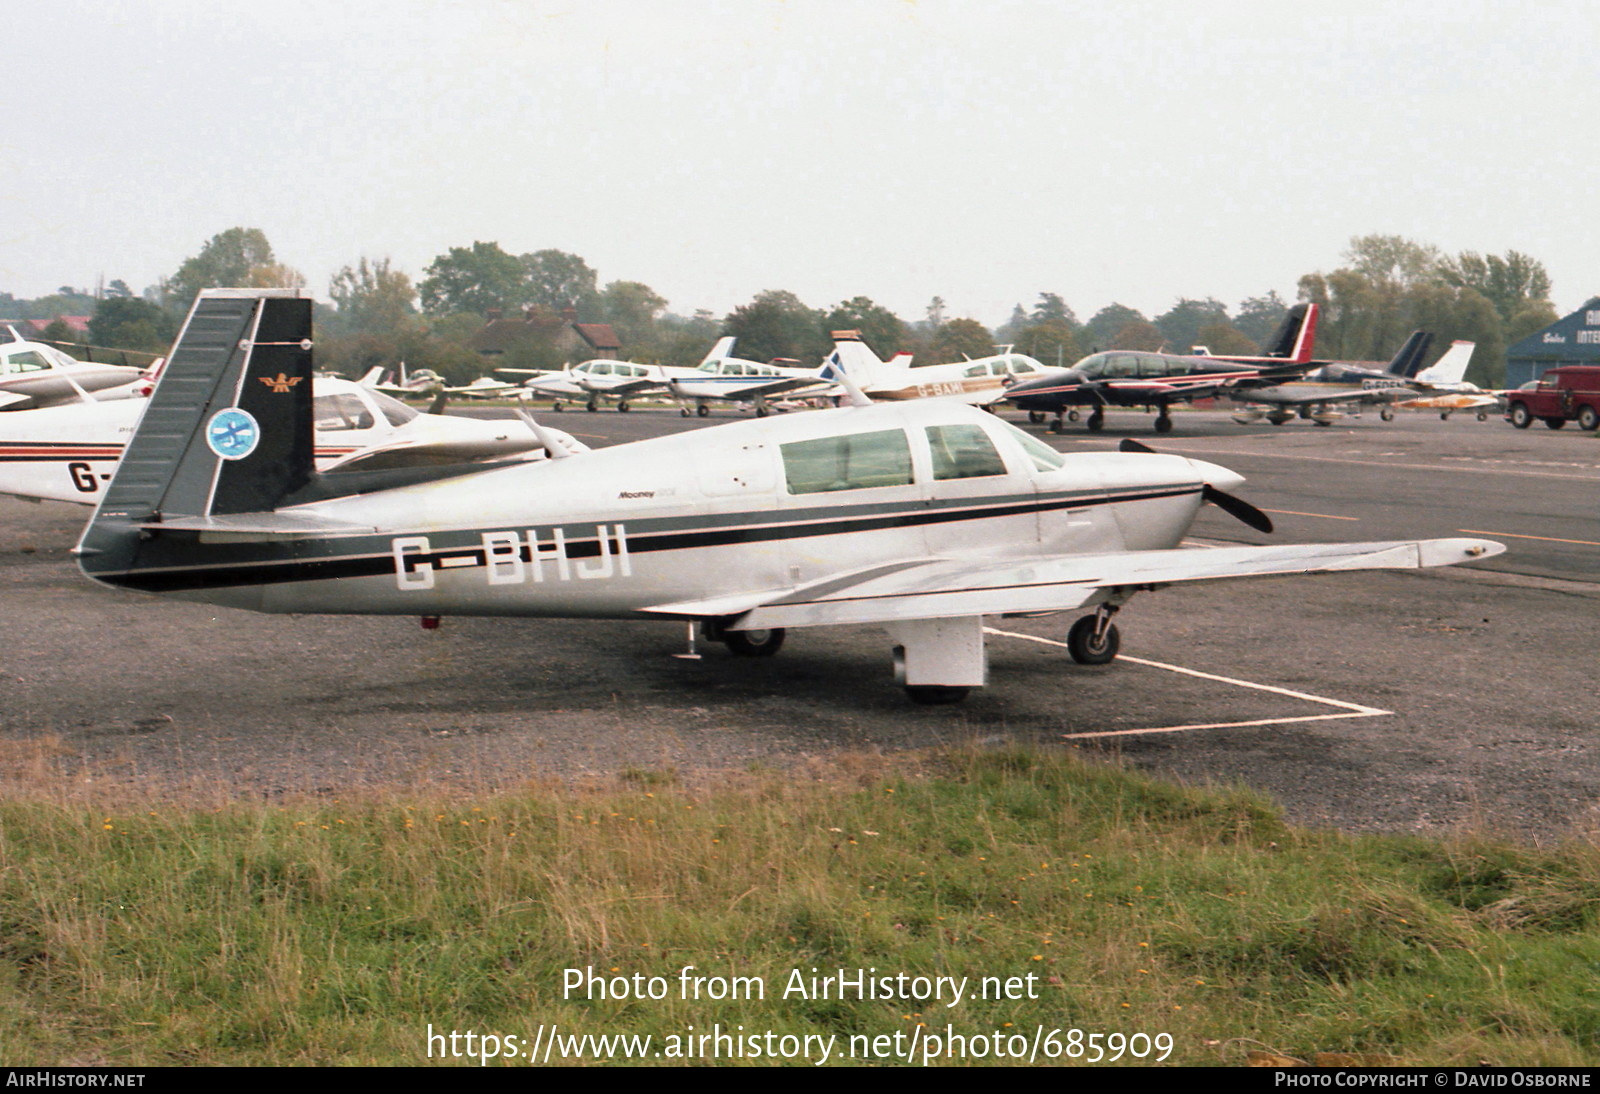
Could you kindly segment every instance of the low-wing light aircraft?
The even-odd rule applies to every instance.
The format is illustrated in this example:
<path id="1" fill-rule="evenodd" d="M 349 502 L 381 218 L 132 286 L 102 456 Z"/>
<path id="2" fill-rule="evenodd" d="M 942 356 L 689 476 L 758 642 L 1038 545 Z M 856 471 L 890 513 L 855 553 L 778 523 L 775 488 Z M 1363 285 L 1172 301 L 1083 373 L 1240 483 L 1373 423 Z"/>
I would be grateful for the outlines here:
<path id="1" fill-rule="evenodd" d="M 680 412 L 687 417 L 691 412 L 703 418 L 709 413 L 709 402 L 718 400 L 750 404 L 758 418 L 769 414 L 769 400 L 781 395 L 829 394 L 839 390 L 821 376 L 822 368 L 809 368 L 751 361 L 731 356 L 735 337 L 725 336 L 719 340 L 698 367 L 686 375 L 676 376 L 669 381 L 670 390 L 680 401 Z"/>
<path id="2" fill-rule="evenodd" d="M 364 378 L 363 383 L 375 390 L 391 396 L 410 397 L 435 395 L 444 385 L 444 379 L 435 371 L 425 368 L 408 371 L 405 362 L 401 361 L 398 366 L 398 379 L 391 376 L 375 380 Z"/>
<path id="3" fill-rule="evenodd" d="M 1230 398 L 1246 407 L 1233 416 L 1242 425 L 1264 419 L 1274 425 L 1282 425 L 1298 416 L 1325 427 L 1342 416 L 1339 408 L 1378 406 L 1385 422 L 1394 417 L 1390 405 L 1419 391 L 1412 380 L 1421 370 L 1422 362 L 1432 342 L 1432 334 L 1419 330 L 1412 333 L 1386 366 L 1379 368 L 1354 362 L 1327 362 L 1297 379 L 1278 385 L 1231 390 Z"/>
<path id="4" fill-rule="evenodd" d="M 318 376 L 313 381 L 314 460 L 318 472 L 337 473 L 501 459 L 541 451 L 540 441 L 518 422 L 423 414 L 391 397 L 346 380 Z M 89 401 L 0 415 L 0 493 L 32 500 L 50 500 L 94 504 L 111 478 L 148 402 L 142 398 L 107 401 Z M 568 450 L 583 445 L 565 434 L 552 430 Z M 302 381 L 285 375 L 284 382 L 293 385 Z"/>
<path id="5" fill-rule="evenodd" d="M 845 373 L 872 401 L 898 401 L 923 398 L 951 398 L 973 405 L 989 405 L 1002 399 L 1009 385 L 1046 375 L 1046 368 L 1030 356 L 1009 352 L 947 364 L 911 367 L 912 354 L 900 353 L 886 362 L 879 359 L 856 331 L 834 331 L 835 348 L 823 365 L 823 376 L 833 377 L 835 370 Z"/>
<path id="6" fill-rule="evenodd" d="M 1050 430 L 1061 433 L 1065 416 L 1080 407 L 1092 408 L 1085 425 L 1091 432 L 1103 429 L 1105 407 L 1155 406 L 1158 412 L 1153 428 L 1161 434 L 1172 430 L 1171 404 L 1274 385 L 1304 374 L 1319 364 L 1311 359 L 1319 308 L 1315 303 L 1293 306 L 1268 344 L 1269 354 L 1262 356 L 1173 355 L 1149 352 L 1116 350 L 1088 355 L 1067 370 L 1051 370 L 1040 378 L 1016 383 L 1004 392 L 1003 398 L 1040 421 L 1045 413 L 1056 416 Z"/>
<path id="7" fill-rule="evenodd" d="M 12 327 L 7 327 L 12 341 L 0 344 L 0 410 L 25 410 L 82 400 L 87 392 L 97 399 L 117 399 L 146 394 L 148 389 L 141 389 L 145 371 L 135 367 L 77 360 L 47 343 L 26 340 Z"/>
<path id="8" fill-rule="evenodd" d="M 597 411 L 603 398 L 615 398 L 619 412 L 628 412 L 630 397 L 648 392 L 665 390 L 674 377 L 687 375 L 693 370 L 607 359 L 592 359 L 578 364 L 569 369 L 532 376 L 517 391 L 517 396 L 525 400 L 544 397 L 553 398 L 552 410 L 561 412 L 565 403 L 582 401 L 589 412 Z M 496 369 L 501 372 L 517 372 L 530 370 Z"/>
<path id="9" fill-rule="evenodd" d="M 77 549 L 82 571 L 108 585 L 265 612 L 576 617 L 689 621 L 739 655 L 772 655 L 789 628 L 875 622 L 888 629 L 898 676 L 915 702 L 950 702 L 986 682 L 984 615 L 1091 610 L 1068 631 L 1069 652 L 1080 662 L 1107 663 L 1120 646 L 1112 617 L 1136 592 L 1192 582 L 1328 571 L 1420 568 L 1486 558 L 1504 547 L 1477 539 L 1179 549 L 1201 506 L 1210 502 L 1257 528 L 1271 528 L 1264 513 L 1230 493 L 1243 478 L 1213 463 L 1147 451 L 1063 454 L 993 416 L 950 399 L 869 404 L 856 387 L 847 407 L 735 423 L 591 451 L 572 452 L 525 415 L 553 458 L 500 468 L 446 467 L 347 478 L 314 470 L 311 386 L 276 381 L 312 375 L 311 302 L 294 290 L 208 290 L 199 296 L 157 390 Z"/>
<path id="10" fill-rule="evenodd" d="M 1414 394 L 1394 404 L 1397 408 L 1439 411 L 1441 419 L 1446 420 L 1457 410 L 1472 410 L 1479 421 L 1486 421 L 1490 412 L 1501 405 L 1506 392 L 1495 390 L 1486 390 L 1464 379 L 1476 344 L 1468 341 L 1456 341 L 1436 363 L 1413 377 Z"/>

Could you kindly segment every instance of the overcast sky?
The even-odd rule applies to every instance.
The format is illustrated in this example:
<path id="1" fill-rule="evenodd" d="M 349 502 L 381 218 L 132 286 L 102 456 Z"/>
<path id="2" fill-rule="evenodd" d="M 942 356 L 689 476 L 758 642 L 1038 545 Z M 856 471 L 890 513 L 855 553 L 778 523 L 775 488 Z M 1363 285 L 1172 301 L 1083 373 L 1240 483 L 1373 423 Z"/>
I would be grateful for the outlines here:
<path id="1" fill-rule="evenodd" d="M 258 227 L 320 297 L 341 266 L 386 255 L 415 278 L 448 247 L 495 240 L 511 254 L 554 248 L 579 254 L 607 280 L 644 281 L 683 315 L 704 307 L 720 316 L 764 289 L 788 289 L 818 308 L 864 293 L 912 321 L 940 294 L 950 311 L 996 325 L 1044 291 L 1060 293 L 1083 320 L 1113 301 L 1159 315 L 1181 296 L 1215 296 L 1230 306 L 1273 289 L 1292 300 L 1299 275 L 1337 267 L 1351 236 L 1396 233 L 1452 252 L 1521 250 L 1546 263 L 1563 313 L 1600 290 L 1586 209 L 1600 171 L 1600 144 L 1591 133 L 1597 87 L 1593 3 L 1372 0 L 1155 2 L 956 0 L 565 0 L 561 2 L 57 0 L 8 6 L 4 154 L 0 158 L 0 289 L 25 298 L 120 277 L 139 292 L 229 226 Z"/>

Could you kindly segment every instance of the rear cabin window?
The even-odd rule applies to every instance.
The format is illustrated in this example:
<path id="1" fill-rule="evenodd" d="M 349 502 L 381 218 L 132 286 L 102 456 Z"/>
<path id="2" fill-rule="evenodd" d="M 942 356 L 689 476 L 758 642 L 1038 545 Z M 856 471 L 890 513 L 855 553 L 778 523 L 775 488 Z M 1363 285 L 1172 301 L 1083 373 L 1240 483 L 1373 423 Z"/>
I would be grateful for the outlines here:
<path id="1" fill-rule="evenodd" d="M 1002 475 L 1006 473 L 1006 467 L 998 452 L 986 433 L 980 426 L 972 425 L 927 426 L 926 432 L 929 442 L 935 480 L 947 480 Z"/>
<path id="2" fill-rule="evenodd" d="M 788 488 L 792 495 L 903 485 L 913 482 L 909 445 L 903 429 L 829 437 L 783 444 L 781 448 Z"/>

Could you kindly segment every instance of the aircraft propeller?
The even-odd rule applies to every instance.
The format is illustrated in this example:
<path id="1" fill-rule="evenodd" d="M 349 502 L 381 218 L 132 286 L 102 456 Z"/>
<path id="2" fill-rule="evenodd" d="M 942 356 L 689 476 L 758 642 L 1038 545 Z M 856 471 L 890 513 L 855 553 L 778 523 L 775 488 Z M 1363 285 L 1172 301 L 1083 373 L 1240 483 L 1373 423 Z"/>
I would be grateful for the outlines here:
<path id="1" fill-rule="evenodd" d="M 1271 519 L 1257 507 L 1208 483 L 1203 483 L 1202 500 L 1213 504 L 1250 527 L 1264 533 L 1271 533 L 1274 529 Z M 1119 451 L 1155 454 L 1157 450 L 1131 438 L 1124 438 L 1119 445 Z"/>

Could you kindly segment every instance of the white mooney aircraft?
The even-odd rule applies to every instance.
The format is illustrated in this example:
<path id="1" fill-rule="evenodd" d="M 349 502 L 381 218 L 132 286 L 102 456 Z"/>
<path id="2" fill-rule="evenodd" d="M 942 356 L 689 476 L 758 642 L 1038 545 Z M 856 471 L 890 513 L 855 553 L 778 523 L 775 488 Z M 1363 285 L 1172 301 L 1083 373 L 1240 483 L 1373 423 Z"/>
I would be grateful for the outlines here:
<path id="1" fill-rule="evenodd" d="M 46 343 L 24 340 L 14 327 L 8 327 L 12 341 L 0 344 L 0 410 L 25 410 L 81 400 L 87 392 L 97 399 L 127 398 L 149 393 L 141 383 L 146 373 L 139 368 L 78 360 Z"/>
<path id="2" fill-rule="evenodd" d="M 540 442 L 519 423 L 422 414 L 390 397 L 350 381 L 317 376 L 311 410 L 315 432 L 314 461 L 319 472 L 360 471 L 510 457 L 539 450 Z M 0 415 L 0 493 L 32 500 L 51 500 L 95 504 L 112 476 L 148 402 L 142 398 L 99 402 L 91 401 Z M 581 442 L 552 430 L 568 450 Z"/>
<path id="3" fill-rule="evenodd" d="M 1002 400 L 1006 389 L 1017 380 L 1042 377 L 1047 370 L 1038 361 L 1026 355 L 1007 352 L 988 357 L 940 365 L 911 367 L 912 354 L 899 353 L 887 362 L 880 360 L 855 331 L 834 331 L 835 349 L 823 366 L 825 375 L 831 377 L 835 368 L 847 375 L 873 401 L 896 401 L 934 397 L 951 398 L 973 405 L 988 405 Z"/>
<path id="4" fill-rule="evenodd" d="M 1008 424 L 954 400 L 921 400 L 753 420 L 575 454 L 527 418 L 553 458 L 504 468 L 437 468 L 432 481 L 365 474 L 358 483 L 314 471 L 311 392 L 263 381 L 311 374 L 311 301 L 292 290 L 212 290 L 201 294 L 125 458 L 76 550 L 84 573 L 108 585 L 266 612 L 686 619 L 741 654 L 772 654 L 789 628 L 876 622 L 888 630 L 900 679 L 916 702 L 949 702 L 986 682 L 983 616 L 1091 609 L 1067 634 L 1076 660 L 1103 664 L 1118 652 L 1111 616 L 1139 591 L 1191 582 L 1327 571 L 1428 567 L 1490 557 L 1504 547 L 1477 539 L 1190 549 L 1177 547 L 1207 500 L 1258 527 L 1271 527 L 1259 510 L 1228 493 L 1242 477 L 1208 462 L 1141 451 L 1062 454 Z"/>

